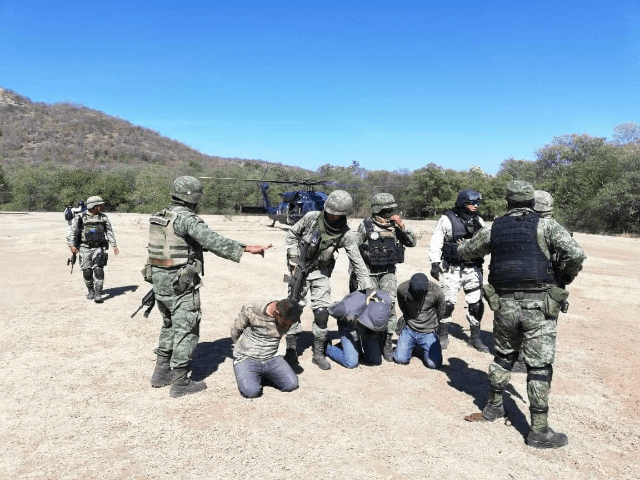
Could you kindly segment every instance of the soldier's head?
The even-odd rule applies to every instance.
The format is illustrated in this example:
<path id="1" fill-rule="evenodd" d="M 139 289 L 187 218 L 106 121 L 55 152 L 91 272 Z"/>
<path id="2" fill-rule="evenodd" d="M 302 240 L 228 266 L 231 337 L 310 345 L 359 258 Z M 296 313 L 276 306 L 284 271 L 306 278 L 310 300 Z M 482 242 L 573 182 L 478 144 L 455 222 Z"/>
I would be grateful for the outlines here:
<path id="1" fill-rule="evenodd" d="M 77 207 L 79 207 L 83 209 L 85 208 L 85 202 L 82 200 L 80 200 L 79 202 L 78 200 Z"/>
<path id="2" fill-rule="evenodd" d="M 507 208 L 511 209 L 516 208 L 521 208 L 525 207 L 532 208 L 535 202 L 534 191 L 533 187 L 529 182 L 518 180 L 514 180 L 507 183 L 506 194 Z"/>
<path id="3" fill-rule="evenodd" d="M 482 201 L 482 194 L 474 189 L 466 189 L 459 192 L 456 200 L 455 207 L 459 209 L 464 208 L 470 213 L 475 213 L 478 209 Z"/>
<path id="4" fill-rule="evenodd" d="M 534 211 L 545 217 L 552 215 L 553 207 L 553 197 L 548 192 L 540 190 L 535 190 L 534 193 L 535 202 L 533 207 Z"/>
<path id="5" fill-rule="evenodd" d="M 202 197 L 203 191 L 202 183 L 197 178 L 189 176 L 182 176 L 175 179 L 172 185 L 171 193 L 172 199 L 195 206 L 199 203 Z"/>
<path id="6" fill-rule="evenodd" d="M 325 201 L 323 214 L 326 225 L 329 229 L 337 231 L 343 229 L 346 225 L 346 217 L 351 211 L 353 207 L 353 201 L 351 196 L 348 192 L 341 190 L 336 190 L 329 195 Z"/>
<path id="7" fill-rule="evenodd" d="M 376 217 L 380 217 L 388 221 L 394 213 L 397 206 L 394 198 L 392 194 L 386 193 L 377 193 L 372 199 L 371 208 L 372 216 Z"/>
<path id="8" fill-rule="evenodd" d="M 426 295 L 428 291 L 429 285 L 429 281 L 427 277 L 424 273 L 417 273 L 410 278 L 408 291 L 410 296 L 412 300 L 419 303 L 423 300 Z"/>
<path id="9" fill-rule="evenodd" d="M 299 321 L 302 310 L 298 303 L 289 299 L 284 299 L 277 302 L 274 313 L 274 316 L 278 330 L 281 332 L 285 332 L 289 330 L 293 323 Z"/>
<path id="10" fill-rule="evenodd" d="M 93 213 L 100 212 L 103 210 L 104 201 L 103 200 L 100 196 L 92 196 L 87 199 L 86 205 L 88 210 Z"/>

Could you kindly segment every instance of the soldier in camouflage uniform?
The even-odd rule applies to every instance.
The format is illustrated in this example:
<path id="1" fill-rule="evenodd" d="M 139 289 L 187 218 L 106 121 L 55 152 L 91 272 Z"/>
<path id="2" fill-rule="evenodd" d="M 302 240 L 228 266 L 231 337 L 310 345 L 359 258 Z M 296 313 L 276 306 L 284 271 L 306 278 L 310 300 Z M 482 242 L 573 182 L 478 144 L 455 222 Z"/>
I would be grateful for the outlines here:
<path id="1" fill-rule="evenodd" d="M 102 213 L 104 201 L 98 196 L 92 196 L 87 199 L 87 210 L 80 214 L 75 215 L 68 228 L 67 235 L 67 243 L 72 253 L 80 253 L 80 265 L 88 292 L 86 298 L 97 303 L 102 303 L 105 298 L 102 293 L 104 281 L 104 268 L 107 264 L 108 256 L 107 251 L 110 243 L 116 256 L 119 252 L 111 223 L 107 216 Z"/>
<path id="2" fill-rule="evenodd" d="M 565 304 L 568 292 L 559 286 L 570 283 L 581 269 L 586 255 L 565 229 L 552 218 L 541 218 L 534 210 L 534 189 L 527 181 L 512 181 L 507 186 L 507 214 L 494 222 L 491 229 L 484 228 L 471 239 L 465 240 L 458 246 L 458 253 L 465 258 L 476 258 L 491 254 L 489 270 L 489 283 L 481 288 L 490 307 L 494 312 L 494 359 L 488 370 L 490 386 L 489 400 L 482 413 L 482 418 L 488 422 L 504 416 L 503 393 L 510 380 L 512 369 L 521 350 L 527 369 L 527 391 L 530 404 L 531 430 L 527 438 L 527 445 L 539 448 L 557 448 L 568 444 L 567 436 L 547 427 L 548 403 L 556 346 L 557 316 Z M 555 266 L 551 260 L 555 255 L 559 260 Z"/>
<path id="3" fill-rule="evenodd" d="M 481 320 L 484 312 L 484 305 L 482 301 L 481 288 L 483 280 L 482 258 L 463 259 L 457 252 L 458 242 L 463 239 L 470 238 L 484 226 L 484 222 L 477 212 L 483 196 L 475 190 L 467 189 L 459 192 L 454 208 L 441 216 L 436 225 L 431 239 L 428 252 L 432 268 L 430 272 L 433 278 L 437 280 L 442 276 L 441 287 L 446 299 L 445 317 L 441 319 L 438 329 L 438 334 L 442 349 L 447 349 L 449 342 L 448 335 L 449 325 L 452 321 L 452 314 L 457 302 L 459 290 L 463 289 L 468 307 L 466 318 L 470 326 L 470 334 L 468 345 L 485 354 L 489 350 L 479 337 Z"/>
<path id="4" fill-rule="evenodd" d="M 310 289 L 311 307 L 314 316 L 313 329 L 314 338 L 312 362 L 324 370 L 330 369 L 331 365 L 324 355 L 326 342 L 331 290 L 330 279 L 335 263 L 338 248 L 343 248 L 346 252 L 352 268 L 356 275 L 359 289 L 369 289 L 374 287 L 367 268 L 360 254 L 354 232 L 349 229 L 346 216 L 351 211 L 353 204 L 351 196 L 346 191 L 336 190 L 329 195 L 325 203 L 323 211 L 314 211 L 308 213 L 287 231 L 286 240 L 288 267 L 292 271 L 299 262 L 299 252 L 300 239 L 311 238 L 316 231 L 320 233 L 320 241 L 315 251 L 309 252 L 307 260 L 312 262 L 313 266 L 305 282 L 299 303 L 303 307 L 307 304 L 304 299 Z M 296 344 L 302 326 L 298 321 L 286 335 L 287 350 L 285 358 L 294 365 L 297 361 Z"/>
<path id="5" fill-rule="evenodd" d="M 396 264 L 404 262 L 404 253 L 405 247 L 415 247 L 417 242 L 415 235 L 412 229 L 404 223 L 400 215 L 395 212 L 397 205 L 393 196 L 388 193 L 379 193 L 373 197 L 371 207 L 372 216 L 364 220 L 359 226 L 356 236 L 362 257 L 369 270 L 369 274 L 375 289 L 380 290 L 388 294 L 393 300 L 386 332 L 382 332 L 383 350 L 384 359 L 389 362 L 393 361 L 393 355 L 392 338 L 397 326 L 397 318 L 395 309 L 397 288 Z M 352 271 L 350 291 L 354 291 L 356 287 L 356 278 Z"/>
<path id="6" fill-rule="evenodd" d="M 152 282 L 157 305 L 163 319 L 158 346 L 155 351 L 157 358 L 151 381 L 152 387 L 160 387 L 171 384 L 170 397 L 177 397 L 201 391 L 207 387 L 204 381 L 192 381 L 188 376 L 189 366 L 199 338 L 199 326 L 201 318 L 201 307 L 199 290 L 202 285 L 203 265 L 203 248 L 223 258 L 239 262 L 243 252 L 264 255 L 265 246 L 249 246 L 222 236 L 211 230 L 194 211 L 202 196 L 202 183 L 194 177 L 182 176 L 173 181 L 171 205 L 150 218 L 148 260 L 143 272 L 146 280 Z"/>
<path id="7" fill-rule="evenodd" d="M 540 190 L 534 190 L 535 203 L 533 209 L 535 211 L 543 218 L 552 218 L 553 214 L 553 197 L 548 192 Z"/>

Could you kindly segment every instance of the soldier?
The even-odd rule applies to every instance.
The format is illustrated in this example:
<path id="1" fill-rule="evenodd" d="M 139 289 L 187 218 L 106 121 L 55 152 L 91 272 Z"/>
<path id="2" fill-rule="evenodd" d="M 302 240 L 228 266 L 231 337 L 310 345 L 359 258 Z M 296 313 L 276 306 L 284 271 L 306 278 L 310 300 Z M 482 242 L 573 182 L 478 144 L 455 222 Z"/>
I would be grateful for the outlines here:
<path id="1" fill-rule="evenodd" d="M 553 197 L 548 192 L 540 190 L 534 190 L 535 203 L 533 209 L 535 211 L 543 218 L 552 218 L 553 214 Z"/>
<path id="2" fill-rule="evenodd" d="M 148 260 L 143 272 L 146 280 L 152 282 L 157 305 L 163 319 L 158 346 L 155 351 L 157 358 L 151 381 L 153 388 L 171 384 L 170 397 L 177 397 L 202 391 L 207 387 L 204 381 L 193 381 L 188 376 L 189 366 L 199 338 L 199 327 L 201 316 L 199 288 L 203 285 L 200 278 L 203 274 L 203 248 L 223 258 L 239 262 L 243 252 L 264 256 L 264 250 L 270 247 L 250 246 L 222 236 L 211 230 L 194 211 L 202 198 L 202 184 L 197 178 L 182 175 L 173 182 L 171 194 L 172 204 L 150 218 Z"/>
<path id="3" fill-rule="evenodd" d="M 470 337 L 467 344 L 484 354 L 490 350 L 484 345 L 479 335 L 481 321 L 484 311 L 484 305 L 482 301 L 481 288 L 483 277 L 482 266 L 483 258 L 462 259 L 457 252 L 458 242 L 462 239 L 470 238 L 484 226 L 484 222 L 477 212 L 483 196 L 475 190 L 467 189 L 459 192 L 454 208 L 442 215 L 435 227 L 428 251 L 431 263 L 431 276 L 438 281 L 442 274 L 441 287 L 446 299 L 446 307 L 445 314 L 440 323 L 438 333 L 442 349 L 446 349 L 449 343 L 448 332 L 460 288 L 464 291 L 468 310 L 466 316 L 470 326 Z"/>
<path id="4" fill-rule="evenodd" d="M 373 197 L 371 207 L 372 216 L 361 223 L 356 234 L 361 255 L 369 270 L 369 274 L 375 288 L 384 291 L 392 298 L 393 302 L 386 332 L 383 332 L 383 355 L 386 361 L 393 361 L 393 355 L 392 338 L 397 326 L 397 320 L 395 308 L 397 285 L 396 264 L 404 262 L 405 247 L 415 247 L 417 242 L 414 232 L 395 211 L 397 205 L 393 196 L 388 193 L 379 193 Z M 352 271 L 350 291 L 356 290 L 355 276 Z"/>
<path id="5" fill-rule="evenodd" d="M 81 200 L 77 202 L 77 206 L 75 207 L 68 206 L 65 210 L 65 217 L 68 221 L 68 225 L 71 225 L 74 217 L 85 212 L 87 210 L 85 202 Z"/>
<path id="6" fill-rule="evenodd" d="M 117 257 L 119 252 L 111 223 L 107 216 L 102 213 L 104 202 L 100 196 L 90 196 L 86 204 L 88 210 L 80 214 L 75 215 L 68 229 L 67 236 L 67 242 L 71 252 L 80 254 L 80 265 L 88 292 L 86 298 L 102 304 L 105 298 L 102 293 L 104 281 L 104 268 L 107 264 L 109 243 L 113 248 L 114 253 Z"/>
<path id="7" fill-rule="evenodd" d="M 399 364 L 408 364 L 414 349 L 419 346 L 422 350 L 423 360 L 427 367 L 434 369 L 442 367 L 442 351 L 439 339 L 436 334 L 439 322 L 445 311 L 445 300 L 443 292 L 438 285 L 429 282 L 427 276 L 422 273 L 416 273 L 409 280 L 399 284 L 397 296 L 399 305 L 403 315 L 400 324 L 400 328 L 396 350 L 394 354 L 394 361 Z"/>
<path id="8" fill-rule="evenodd" d="M 355 233 L 347 226 L 347 214 L 351 211 L 353 204 L 351 196 L 346 191 L 336 190 L 329 195 L 325 203 L 323 212 L 313 211 L 308 213 L 287 231 L 285 240 L 288 264 L 291 271 L 299 264 L 299 245 L 301 239 L 313 237 L 315 233 L 320 235 L 320 240 L 315 250 L 307 255 L 307 260 L 312 262 L 313 267 L 306 279 L 299 302 L 304 307 L 306 294 L 310 290 L 311 303 L 314 319 L 312 328 L 314 337 L 312 362 L 325 371 L 330 369 L 331 365 L 324 355 L 329 314 L 328 309 L 331 303 L 330 293 L 331 293 L 330 279 L 335 263 L 335 256 L 339 247 L 345 250 L 357 279 L 359 289 L 373 288 L 366 266 L 359 252 Z M 285 357 L 293 364 L 297 363 L 296 344 L 302 326 L 298 321 L 286 335 L 287 349 Z"/>
<path id="9" fill-rule="evenodd" d="M 265 305 L 255 303 L 249 306 L 243 306 L 241 311 L 231 329 L 231 338 L 235 345 L 233 350 L 234 362 L 234 371 L 239 391 L 245 398 L 253 398 L 261 396 L 263 381 L 268 380 L 280 390 L 286 392 L 290 392 L 298 388 L 298 377 L 287 362 L 280 356 L 276 356 L 281 337 L 289 330 L 293 323 L 299 321 L 301 309 L 297 303 L 289 299 L 278 301 L 272 301 Z"/>
<path id="10" fill-rule="evenodd" d="M 510 380 L 512 369 L 521 350 L 527 369 L 527 391 L 530 404 L 531 427 L 526 444 L 539 448 L 557 448 L 568 444 L 567 436 L 548 427 L 548 403 L 556 346 L 557 315 L 566 304 L 568 292 L 557 285 L 571 283 L 581 269 L 586 255 L 565 229 L 552 218 L 541 218 L 534 210 L 534 188 L 526 181 L 512 181 L 507 186 L 507 213 L 494 222 L 491 229 L 484 228 L 471 239 L 459 244 L 458 253 L 464 258 L 477 258 L 491 253 L 489 281 L 482 289 L 489 306 L 494 312 L 494 358 L 488 372 L 490 387 L 489 398 L 480 418 L 490 422 L 505 416 L 502 394 Z M 560 261 L 554 270 L 551 259 L 555 254 Z"/>

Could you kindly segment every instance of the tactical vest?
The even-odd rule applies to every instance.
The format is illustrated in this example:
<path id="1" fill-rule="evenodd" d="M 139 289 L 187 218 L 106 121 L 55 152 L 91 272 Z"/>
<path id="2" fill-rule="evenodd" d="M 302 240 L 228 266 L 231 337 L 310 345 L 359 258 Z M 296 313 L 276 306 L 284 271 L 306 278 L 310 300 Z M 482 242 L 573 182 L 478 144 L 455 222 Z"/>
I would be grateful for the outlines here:
<path id="1" fill-rule="evenodd" d="M 198 246 L 191 245 L 186 239 L 177 235 L 174 230 L 174 223 L 179 214 L 166 208 L 150 218 L 148 250 L 148 263 L 155 266 L 168 267 L 173 267 L 185 265 L 189 263 L 189 259 L 200 258 L 201 250 Z"/>
<path id="2" fill-rule="evenodd" d="M 458 253 L 458 241 L 462 239 L 470 239 L 476 232 L 482 228 L 477 216 L 474 216 L 465 223 L 454 211 L 447 211 L 445 214 L 450 220 L 452 227 L 452 240 L 447 240 L 443 241 L 442 258 L 451 265 L 476 266 L 481 266 L 483 262 L 483 258 L 468 260 L 461 257 Z"/>
<path id="3" fill-rule="evenodd" d="M 91 248 L 106 247 L 108 244 L 106 233 L 106 220 L 104 216 L 100 215 L 91 216 L 90 214 L 86 213 L 81 218 L 82 220 L 81 241 L 86 244 Z"/>
<path id="4" fill-rule="evenodd" d="M 491 231 L 491 260 L 489 268 L 489 283 L 497 290 L 501 292 L 520 291 L 542 291 L 555 284 L 551 262 L 547 258 L 538 244 L 537 228 L 539 221 L 539 217 L 536 213 L 532 212 L 521 216 L 513 215 L 500 217 L 493 223 Z"/>
<path id="5" fill-rule="evenodd" d="M 396 237 L 395 231 L 375 231 L 372 220 L 368 218 L 363 221 L 365 228 L 367 241 L 359 246 L 363 258 L 369 267 L 379 270 L 386 269 L 393 266 L 398 263 L 404 263 L 404 258 L 405 248 Z"/>

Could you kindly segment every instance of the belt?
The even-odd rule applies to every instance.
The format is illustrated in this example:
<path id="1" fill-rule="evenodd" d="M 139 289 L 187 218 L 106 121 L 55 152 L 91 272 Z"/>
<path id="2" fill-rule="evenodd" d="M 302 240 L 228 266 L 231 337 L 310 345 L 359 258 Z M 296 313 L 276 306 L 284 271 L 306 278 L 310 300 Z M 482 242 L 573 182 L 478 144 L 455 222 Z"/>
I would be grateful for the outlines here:
<path id="1" fill-rule="evenodd" d="M 502 293 L 498 292 L 499 298 L 508 298 L 518 300 L 543 300 L 547 297 L 547 292 L 543 292 L 537 291 L 538 292 L 524 291 L 516 291 L 512 292 L 504 292 Z"/>

